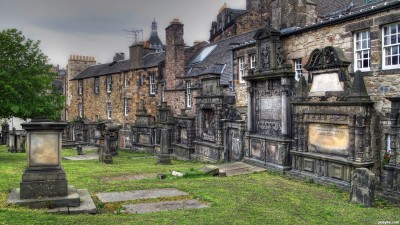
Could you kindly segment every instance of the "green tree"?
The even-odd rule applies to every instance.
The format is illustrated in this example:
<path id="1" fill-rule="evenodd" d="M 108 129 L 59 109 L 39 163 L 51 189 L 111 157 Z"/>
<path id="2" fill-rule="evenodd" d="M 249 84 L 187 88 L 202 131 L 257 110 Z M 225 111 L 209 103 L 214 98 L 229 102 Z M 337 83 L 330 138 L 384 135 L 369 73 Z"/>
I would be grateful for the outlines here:
<path id="1" fill-rule="evenodd" d="M 39 48 L 40 41 L 34 41 L 23 36 L 22 32 L 15 29 L 8 29 L 0 32 L 0 118 L 19 117 L 23 119 L 41 117 L 46 117 L 55 120 L 59 117 L 64 105 L 64 95 L 52 85 L 57 74 L 51 70 L 52 66 L 48 64 L 48 59 Z"/>

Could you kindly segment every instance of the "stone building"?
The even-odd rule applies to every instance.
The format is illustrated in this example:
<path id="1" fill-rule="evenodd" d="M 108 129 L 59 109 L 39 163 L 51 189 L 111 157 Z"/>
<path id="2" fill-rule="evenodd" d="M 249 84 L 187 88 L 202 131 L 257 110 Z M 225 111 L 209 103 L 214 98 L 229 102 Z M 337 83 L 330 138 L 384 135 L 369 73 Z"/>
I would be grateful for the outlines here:
<path id="1" fill-rule="evenodd" d="M 190 47 L 185 46 L 183 24 L 178 20 L 173 20 L 166 29 L 166 52 L 155 52 L 144 45 L 134 45 L 130 47 L 130 59 L 89 67 L 69 82 L 72 98 L 69 105 L 72 118 L 80 116 L 91 121 L 108 119 L 113 122 L 123 124 L 126 134 L 119 145 L 136 151 L 159 152 L 161 129 L 168 129 L 168 148 L 170 153 L 178 158 L 212 161 L 244 161 L 287 173 L 297 177 L 306 177 L 348 188 L 351 182 L 351 173 L 357 168 L 366 168 L 372 171 L 388 196 L 399 199 L 400 160 L 397 122 L 400 68 L 400 3 L 396 1 L 371 1 L 281 0 L 246 0 L 246 10 L 236 10 L 223 6 L 211 26 L 209 43 L 202 42 Z M 96 79 L 102 90 L 96 95 Z"/>

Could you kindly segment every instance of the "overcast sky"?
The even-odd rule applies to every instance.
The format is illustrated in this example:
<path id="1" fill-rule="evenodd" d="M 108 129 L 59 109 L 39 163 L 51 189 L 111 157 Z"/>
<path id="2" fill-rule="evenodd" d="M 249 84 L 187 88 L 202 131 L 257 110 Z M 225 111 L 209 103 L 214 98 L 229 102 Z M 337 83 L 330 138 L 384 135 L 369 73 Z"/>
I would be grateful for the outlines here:
<path id="1" fill-rule="evenodd" d="M 11 28 L 16 28 L 29 38 L 41 41 L 41 49 L 49 58 L 51 63 L 65 68 L 70 55 L 83 55 L 94 56 L 98 63 L 106 63 L 110 61 L 116 52 L 124 52 L 128 55 L 128 46 L 133 43 L 133 38 L 123 30 L 143 29 L 143 40 L 148 40 L 150 34 L 152 21 L 155 17 L 158 24 L 158 34 L 165 45 L 165 29 L 174 18 L 178 18 L 184 25 L 184 36 L 186 45 L 192 45 L 195 40 L 208 41 L 211 22 L 215 19 L 221 6 L 226 2 L 230 8 L 245 9 L 246 0 L 106 0 L 0 0 L 0 30 Z"/>

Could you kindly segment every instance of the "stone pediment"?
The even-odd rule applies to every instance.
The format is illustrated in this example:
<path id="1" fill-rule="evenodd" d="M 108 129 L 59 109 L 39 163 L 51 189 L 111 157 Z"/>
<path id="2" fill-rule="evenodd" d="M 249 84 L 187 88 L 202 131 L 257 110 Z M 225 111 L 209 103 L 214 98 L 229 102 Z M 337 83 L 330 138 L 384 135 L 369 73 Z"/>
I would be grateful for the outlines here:
<path id="1" fill-rule="evenodd" d="M 304 67 L 309 71 L 326 70 L 326 69 L 339 68 L 348 67 L 351 63 L 344 55 L 343 51 L 340 49 L 335 47 L 329 46 L 322 49 L 316 49 L 311 53 L 310 58 L 308 62 Z"/>
<path id="2" fill-rule="evenodd" d="M 266 27 L 257 31 L 253 38 L 256 40 L 266 39 L 267 38 L 271 36 L 280 36 L 280 31 L 271 27 Z"/>

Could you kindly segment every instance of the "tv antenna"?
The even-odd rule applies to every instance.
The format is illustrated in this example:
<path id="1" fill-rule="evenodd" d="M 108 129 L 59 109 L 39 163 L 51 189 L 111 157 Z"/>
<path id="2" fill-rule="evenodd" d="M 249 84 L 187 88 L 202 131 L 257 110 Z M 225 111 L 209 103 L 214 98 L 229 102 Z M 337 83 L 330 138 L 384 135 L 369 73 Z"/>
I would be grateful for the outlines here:
<path id="1" fill-rule="evenodd" d="M 143 40 L 143 30 L 141 29 L 135 29 L 135 28 L 131 30 L 122 30 L 124 31 L 130 35 L 133 35 L 128 37 L 131 38 L 135 39 L 134 40 L 134 44 L 138 44 L 136 43 L 144 41 Z"/>

